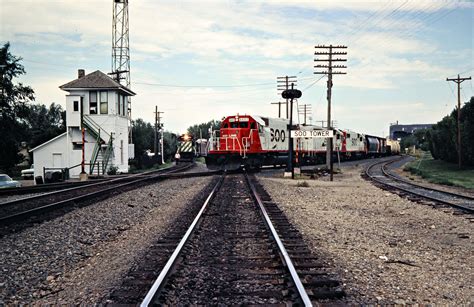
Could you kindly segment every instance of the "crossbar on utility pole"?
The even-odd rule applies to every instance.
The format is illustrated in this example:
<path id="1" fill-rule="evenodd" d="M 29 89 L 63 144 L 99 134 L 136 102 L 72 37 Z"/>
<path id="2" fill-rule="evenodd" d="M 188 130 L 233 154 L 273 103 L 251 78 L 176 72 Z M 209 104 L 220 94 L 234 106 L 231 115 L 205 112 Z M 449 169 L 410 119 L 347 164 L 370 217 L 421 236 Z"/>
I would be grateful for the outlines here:
<path id="1" fill-rule="evenodd" d="M 457 78 L 447 78 L 446 81 L 452 81 L 456 83 L 457 83 L 458 93 L 457 117 L 457 135 L 458 155 L 458 166 L 461 170 L 462 166 L 462 150 L 461 137 L 460 116 L 461 109 L 460 96 L 460 85 L 463 81 L 470 80 L 471 80 L 471 77 L 464 78 L 460 78 L 460 77 L 459 73 Z"/>
<path id="2" fill-rule="evenodd" d="M 307 123 L 307 118 L 310 116 L 308 116 L 311 112 L 311 105 L 309 104 L 302 104 L 304 105 L 300 105 L 298 111 L 298 115 L 304 115 L 303 125 L 306 125 Z"/>
<path id="3" fill-rule="evenodd" d="M 331 120 L 331 98 L 333 82 L 332 81 L 332 76 L 336 74 L 346 74 L 345 72 L 339 71 L 333 71 L 333 68 L 340 69 L 344 69 L 348 67 L 344 65 L 333 65 L 333 61 L 334 62 L 348 61 L 346 59 L 338 58 L 332 58 L 335 56 L 347 55 L 347 52 L 339 51 L 335 50 L 342 49 L 347 49 L 347 46 L 337 45 L 319 45 L 315 47 L 316 50 L 320 49 L 324 49 L 324 51 L 316 51 L 314 56 L 328 56 L 327 58 L 319 59 L 321 58 L 315 59 L 315 62 L 327 62 L 327 65 L 315 65 L 314 67 L 320 70 L 313 73 L 318 74 L 328 74 L 327 89 L 328 112 L 327 115 L 327 129 L 330 130 L 332 129 Z M 327 143 L 326 145 L 327 149 L 326 154 L 326 165 L 329 170 L 330 168 L 330 180 L 333 181 L 333 163 L 332 159 L 333 143 L 333 137 L 327 139 Z"/>
<path id="4" fill-rule="evenodd" d="M 295 87 L 297 84 L 297 76 L 284 76 L 282 77 L 277 77 L 277 87 L 278 95 L 281 95 L 282 92 L 290 89 L 290 84 L 294 84 Z M 289 99 L 286 99 L 286 119 L 289 119 Z"/>

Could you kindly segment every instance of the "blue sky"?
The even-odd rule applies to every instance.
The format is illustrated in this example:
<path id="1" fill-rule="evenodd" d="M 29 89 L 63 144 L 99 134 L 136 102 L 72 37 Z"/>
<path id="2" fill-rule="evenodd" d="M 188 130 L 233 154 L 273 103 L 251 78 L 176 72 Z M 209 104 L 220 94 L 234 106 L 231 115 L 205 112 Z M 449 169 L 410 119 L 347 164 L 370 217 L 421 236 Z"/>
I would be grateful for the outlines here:
<path id="1" fill-rule="evenodd" d="M 347 75 L 334 76 L 333 99 L 333 116 L 339 128 L 347 128 L 370 134 L 387 135 L 390 122 L 411 123 L 435 123 L 453 109 L 456 102 L 455 84 L 445 79 L 460 74 L 471 77 L 474 69 L 473 50 L 473 2 L 427 1 L 173 1 L 133 1 L 129 4 L 130 18 L 131 74 L 132 88 L 137 94 L 132 101 L 132 116 L 154 122 L 155 104 L 162 112 L 166 130 L 182 133 L 188 126 L 237 113 L 277 116 L 277 106 L 269 104 L 279 100 L 276 88 L 276 76 L 295 75 L 298 79 L 298 87 L 304 91 L 298 104 L 311 104 L 314 120 L 326 119 L 326 79 L 314 74 L 314 46 L 322 44 L 347 44 Z M 78 1 L 66 0 L 42 1 L 2 0 L 0 7 L 0 42 L 10 41 L 13 54 L 23 57 L 27 74 L 19 80 L 34 87 L 38 102 L 49 105 L 52 101 L 65 105 L 65 93 L 57 87 L 76 78 L 78 68 L 86 68 L 86 73 L 98 70 L 108 73 L 111 69 L 111 46 L 112 0 Z M 474 96 L 472 81 L 462 83 L 463 102 Z"/>

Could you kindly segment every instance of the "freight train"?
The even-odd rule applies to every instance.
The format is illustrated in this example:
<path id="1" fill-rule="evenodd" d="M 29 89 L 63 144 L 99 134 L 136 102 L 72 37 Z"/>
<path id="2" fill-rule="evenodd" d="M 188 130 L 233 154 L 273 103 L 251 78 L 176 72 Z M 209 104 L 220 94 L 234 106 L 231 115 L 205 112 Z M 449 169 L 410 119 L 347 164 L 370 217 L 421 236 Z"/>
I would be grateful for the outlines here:
<path id="1" fill-rule="evenodd" d="M 289 120 L 285 119 L 246 115 L 227 116 L 222 122 L 220 130 L 213 132 L 208 144 L 209 148 L 206 158 L 206 164 L 209 169 L 217 169 L 234 170 L 244 167 L 251 169 L 258 169 L 265 165 L 283 165 L 287 164 L 288 154 Z M 398 142 L 380 137 L 364 134 L 349 130 L 334 129 L 333 144 L 334 159 L 338 156 L 340 160 L 345 160 L 369 157 L 376 157 L 393 154 L 399 154 L 400 147 Z M 327 143 L 328 138 L 295 138 L 293 143 L 295 155 L 295 162 L 301 165 L 325 162 Z M 295 125 L 292 130 L 312 131 L 324 129 L 321 127 L 311 125 Z"/>

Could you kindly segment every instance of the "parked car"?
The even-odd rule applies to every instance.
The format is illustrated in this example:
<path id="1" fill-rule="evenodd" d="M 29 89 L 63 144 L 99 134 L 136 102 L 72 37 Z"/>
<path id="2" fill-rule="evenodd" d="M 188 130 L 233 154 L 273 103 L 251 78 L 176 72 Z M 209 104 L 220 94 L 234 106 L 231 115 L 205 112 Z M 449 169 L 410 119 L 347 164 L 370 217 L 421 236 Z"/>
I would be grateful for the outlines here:
<path id="1" fill-rule="evenodd" d="M 34 165 L 32 165 L 30 169 L 26 169 L 21 171 L 21 175 L 23 179 L 33 179 L 34 177 Z"/>
<path id="2" fill-rule="evenodd" d="M 0 189 L 3 188 L 17 187 L 21 187 L 21 183 L 12 179 L 12 178 L 5 174 L 0 174 Z"/>

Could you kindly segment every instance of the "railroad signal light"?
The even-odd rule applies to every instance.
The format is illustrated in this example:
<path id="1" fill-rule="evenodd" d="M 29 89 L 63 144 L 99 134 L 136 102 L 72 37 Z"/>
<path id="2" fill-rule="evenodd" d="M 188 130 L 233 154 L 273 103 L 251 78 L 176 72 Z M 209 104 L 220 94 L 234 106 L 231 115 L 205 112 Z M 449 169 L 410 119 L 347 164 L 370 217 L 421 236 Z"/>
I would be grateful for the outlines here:
<path id="1" fill-rule="evenodd" d="M 282 98 L 286 99 L 290 99 L 299 98 L 302 96 L 302 92 L 300 90 L 294 89 L 289 89 L 282 92 Z"/>

